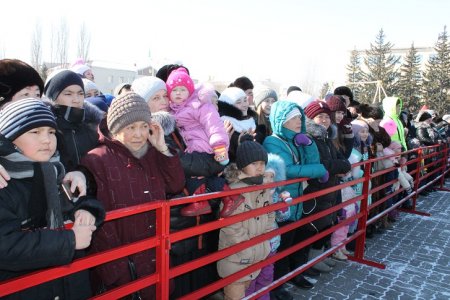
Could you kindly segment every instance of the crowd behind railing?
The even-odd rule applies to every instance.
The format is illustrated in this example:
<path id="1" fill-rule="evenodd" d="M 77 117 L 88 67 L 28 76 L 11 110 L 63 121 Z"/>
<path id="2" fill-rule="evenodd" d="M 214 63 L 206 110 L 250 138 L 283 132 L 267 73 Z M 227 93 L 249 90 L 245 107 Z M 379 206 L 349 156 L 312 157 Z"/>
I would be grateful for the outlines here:
<path id="1" fill-rule="evenodd" d="M 33 68 L 19 60 L 3 59 L 0 64 L 0 296 L 15 299 L 85 299 L 93 296 L 106 299 L 125 297 L 136 299 L 200 298 L 221 289 L 225 299 L 257 298 L 264 299 L 293 299 L 284 285 L 287 279 L 299 288 L 309 289 L 314 286 L 308 278 L 331 272 L 337 261 L 353 260 L 378 265 L 364 259 L 364 239 L 391 229 L 401 209 L 415 213 L 418 194 L 425 195 L 442 186 L 447 169 L 450 134 L 450 115 L 437 116 L 434 111 L 424 108 L 415 115 L 404 108 L 400 97 L 386 97 L 380 105 L 359 104 L 354 98 L 350 88 L 343 86 L 326 95 L 325 99 L 315 99 L 305 94 L 297 87 L 291 87 L 282 99 L 269 87 L 257 87 L 246 77 L 239 77 L 220 93 L 207 83 L 194 84 L 186 67 L 168 64 L 159 70 L 156 77 L 145 76 L 117 87 L 114 99 L 101 95 L 94 83 L 94 76 L 88 66 L 78 63 L 69 70 L 57 70 L 44 82 Z"/>

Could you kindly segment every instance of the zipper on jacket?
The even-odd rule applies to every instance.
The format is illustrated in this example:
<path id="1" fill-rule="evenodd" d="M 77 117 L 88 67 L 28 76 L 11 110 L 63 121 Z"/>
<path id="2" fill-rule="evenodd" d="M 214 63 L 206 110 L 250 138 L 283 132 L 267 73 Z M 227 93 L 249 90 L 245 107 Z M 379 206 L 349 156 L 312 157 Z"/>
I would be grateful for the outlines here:
<path id="1" fill-rule="evenodd" d="M 74 147 L 76 154 L 76 164 L 79 165 L 80 163 L 80 159 L 79 152 L 76 141 L 75 136 L 75 132 L 77 132 L 73 129 L 71 130 L 72 134 L 72 138 L 74 146 Z"/>

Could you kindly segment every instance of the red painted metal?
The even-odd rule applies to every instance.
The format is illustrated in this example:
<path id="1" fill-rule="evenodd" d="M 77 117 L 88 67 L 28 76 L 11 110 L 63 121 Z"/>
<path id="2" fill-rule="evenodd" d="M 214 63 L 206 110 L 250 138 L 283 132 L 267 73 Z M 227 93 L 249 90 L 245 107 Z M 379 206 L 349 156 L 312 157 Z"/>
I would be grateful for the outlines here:
<path id="1" fill-rule="evenodd" d="M 340 247 L 356 239 L 356 252 L 350 260 L 379 268 L 385 268 L 384 264 L 365 259 L 364 254 L 365 236 L 367 225 L 371 224 L 393 209 L 399 209 L 405 212 L 423 215 L 430 215 L 416 210 L 417 193 L 432 184 L 439 181 L 441 190 L 450 190 L 443 187 L 445 174 L 449 172 L 449 148 L 446 144 L 441 147 L 433 146 L 410 150 L 405 153 L 417 152 L 418 157 L 404 164 L 417 163 L 417 168 L 411 172 L 415 177 L 414 192 L 368 220 L 369 211 L 395 195 L 402 192 L 402 188 L 368 207 L 368 198 L 370 194 L 392 184 L 395 180 L 369 190 L 369 180 L 393 169 L 371 173 L 372 164 L 382 158 L 373 159 L 352 165 L 365 165 L 364 177 L 347 183 L 293 199 L 292 205 L 359 183 L 363 182 L 363 191 L 362 195 L 311 216 L 244 242 L 172 268 L 171 269 L 169 252 L 172 243 L 213 230 L 288 206 L 286 203 L 278 203 L 241 214 L 200 225 L 170 234 L 170 207 L 187 203 L 206 200 L 305 181 L 308 179 L 303 178 L 227 191 L 188 197 L 167 201 L 163 200 L 108 212 L 106 222 L 155 209 L 157 223 L 156 236 L 131 244 L 79 259 L 68 265 L 36 272 L 0 283 L 0 297 L 64 276 L 151 248 L 155 248 L 157 261 L 155 273 L 109 291 L 95 297 L 95 299 L 110 299 L 123 297 L 148 286 L 155 285 L 157 299 L 169 299 L 169 280 L 202 266 L 216 261 L 256 244 L 304 225 L 314 220 L 336 211 L 352 203 L 361 202 L 360 211 L 357 215 L 342 222 L 265 260 L 193 292 L 181 299 L 195 299 L 203 297 L 266 265 L 270 264 L 307 246 L 337 229 L 358 219 L 358 231 L 338 245 L 329 249 L 325 253 L 301 266 L 275 281 L 269 286 L 249 296 L 248 299 L 255 299 L 280 285 L 333 253 Z M 398 208 L 409 199 L 413 199 L 413 209 L 407 210 Z M 433 171 L 421 177 L 421 169 L 433 166 L 439 166 Z M 424 185 L 419 184 L 434 173 L 438 174 L 434 180 Z M 420 164 L 425 158 L 438 158 L 427 165 Z M 430 153 L 424 155 L 424 150 Z"/>

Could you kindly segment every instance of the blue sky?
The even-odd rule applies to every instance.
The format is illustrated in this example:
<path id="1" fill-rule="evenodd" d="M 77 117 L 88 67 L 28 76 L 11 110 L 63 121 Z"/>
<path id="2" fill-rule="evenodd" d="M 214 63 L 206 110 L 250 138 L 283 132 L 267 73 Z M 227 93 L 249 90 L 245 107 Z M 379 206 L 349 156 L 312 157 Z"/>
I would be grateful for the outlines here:
<path id="1" fill-rule="evenodd" d="M 231 80 L 243 74 L 257 80 L 270 78 L 275 81 L 303 86 L 320 86 L 325 80 L 337 84 L 345 82 L 345 67 L 349 59 L 349 51 L 354 48 L 367 49 L 380 29 L 384 29 L 387 40 L 399 47 L 409 47 L 413 41 L 416 46 L 433 46 L 449 19 L 450 1 L 442 0 L 413 0 L 405 1 L 385 0 L 369 1 L 359 0 L 322 1 L 280 0 L 276 1 L 232 0 L 216 1 L 212 0 L 170 1 L 95 1 L 91 0 L 63 1 L 44 0 L 36 1 L 13 1 L 7 0 L 2 2 L 2 11 L 11 11 L 0 18 L 0 56 L 19 58 L 29 62 L 31 36 L 37 19 L 42 24 L 44 57 L 49 57 L 48 51 L 51 28 L 57 26 L 62 18 L 66 19 L 70 28 L 69 39 L 69 60 L 75 60 L 78 32 L 81 23 L 85 22 L 91 34 L 90 58 L 121 62 L 144 62 L 149 60 L 149 52 L 153 62 L 158 65 L 167 62 L 182 61 L 198 79 L 204 80 L 210 77 L 220 80 Z"/>

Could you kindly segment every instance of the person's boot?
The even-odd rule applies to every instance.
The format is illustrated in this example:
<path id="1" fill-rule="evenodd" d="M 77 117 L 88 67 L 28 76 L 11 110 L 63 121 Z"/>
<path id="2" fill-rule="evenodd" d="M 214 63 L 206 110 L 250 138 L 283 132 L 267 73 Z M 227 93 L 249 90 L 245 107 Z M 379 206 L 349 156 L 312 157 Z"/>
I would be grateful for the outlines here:
<path id="1" fill-rule="evenodd" d="M 211 213 L 212 211 L 208 201 L 201 201 L 193 203 L 192 203 L 184 207 L 180 210 L 180 214 L 183 216 L 197 216 Z"/>
<path id="2" fill-rule="evenodd" d="M 309 268 L 305 270 L 302 274 L 310 277 L 320 277 L 321 273 L 318 271 L 312 268 Z"/>
<path id="3" fill-rule="evenodd" d="M 285 288 L 284 284 L 276 288 L 270 292 L 270 296 L 271 300 L 293 300 L 293 297 L 290 292 L 288 292 Z"/>
<path id="4" fill-rule="evenodd" d="M 322 273 L 328 273 L 332 271 L 332 268 L 323 262 L 321 261 L 312 266 L 312 268 Z M 323 253 L 323 249 L 315 249 L 311 248 L 309 251 L 308 259 L 311 260 L 319 256 Z"/>
<path id="5" fill-rule="evenodd" d="M 299 288 L 304 289 L 312 289 L 314 286 L 314 284 L 309 281 L 301 274 L 300 274 L 292 278 L 290 282 L 292 283 Z"/>
<path id="6" fill-rule="evenodd" d="M 328 257 L 324 259 L 323 262 L 330 267 L 335 267 L 336 265 L 336 263 L 332 258 Z"/>
<path id="7" fill-rule="evenodd" d="M 226 196 L 228 197 L 223 198 L 222 202 L 223 206 L 220 212 L 220 217 L 222 218 L 230 216 L 245 200 L 245 196 L 244 198 L 243 196 L 238 194 L 239 195 Z M 227 191 L 231 189 L 227 186 L 229 185 L 224 185 L 223 191 Z"/>
<path id="8" fill-rule="evenodd" d="M 341 261 L 347 261 L 348 259 L 348 258 L 343 252 L 340 248 L 339 250 L 338 250 L 332 255 L 334 259 Z"/>

